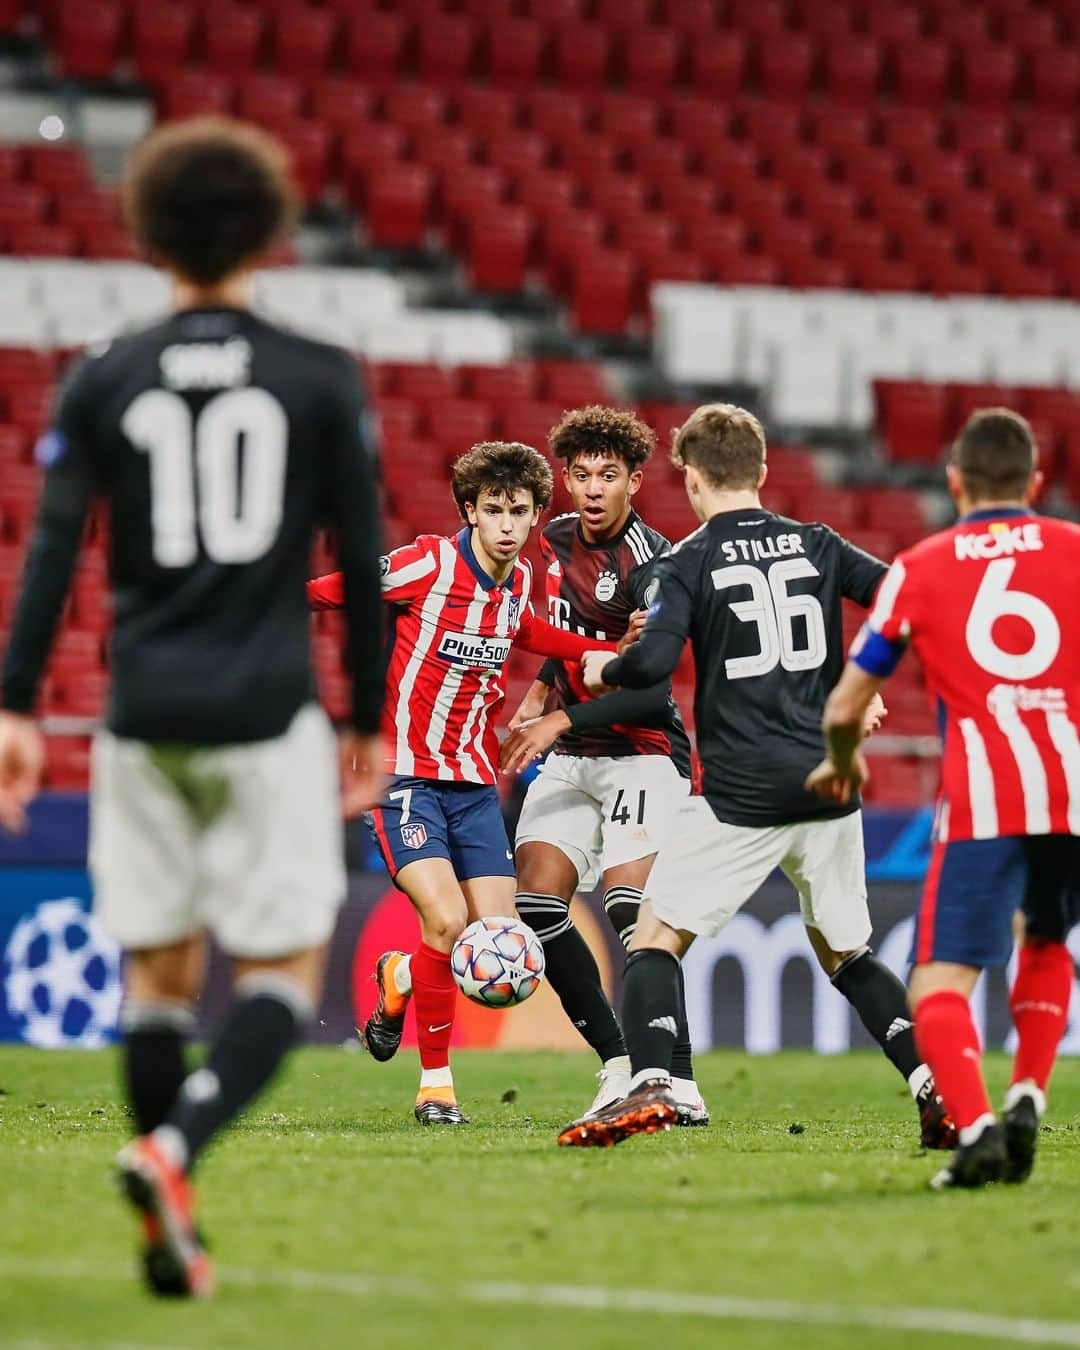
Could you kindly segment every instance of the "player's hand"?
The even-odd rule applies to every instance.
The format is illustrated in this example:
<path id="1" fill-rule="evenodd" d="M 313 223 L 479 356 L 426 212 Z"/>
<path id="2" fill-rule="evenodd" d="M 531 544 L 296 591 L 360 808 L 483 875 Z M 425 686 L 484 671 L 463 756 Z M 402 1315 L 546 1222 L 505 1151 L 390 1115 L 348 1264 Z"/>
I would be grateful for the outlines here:
<path id="1" fill-rule="evenodd" d="M 609 651 L 592 651 L 586 653 L 582 659 L 582 675 L 583 681 L 589 693 L 595 696 L 609 692 L 609 687 L 604 683 L 603 676 L 604 671 L 609 664 L 616 659 L 616 655 Z"/>
<path id="2" fill-rule="evenodd" d="M 627 630 L 617 645 L 617 651 L 620 655 L 630 646 L 639 640 L 648 617 L 648 611 L 644 609 L 637 609 L 630 614 Z"/>
<path id="3" fill-rule="evenodd" d="M 864 715 L 862 730 L 864 738 L 877 731 L 888 714 L 888 710 L 880 693 L 875 693 Z"/>
<path id="4" fill-rule="evenodd" d="M 341 785 L 343 813 L 346 819 L 351 819 L 372 808 L 381 797 L 384 783 L 384 752 L 380 735 L 366 735 L 353 731 L 346 731 L 341 735 L 339 744 L 341 773 Z"/>
<path id="5" fill-rule="evenodd" d="M 27 824 L 26 809 L 38 791 L 45 762 L 45 744 L 42 734 L 34 721 L 27 716 L 0 710 L 0 825 L 12 833 L 23 833 Z"/>
<path id="6" fill-rule="evenodd" d="M 851 801 L 853 794 L 866 783 L 870 776 L 866 758 L 857 750 L 849 767 L 843 772 L 828 758 L 822 761 L 805 780 L 804 786 L 825 801 L 843 805 Z"/>
<path id="7" fill-rule="evenodd" d="M 562 710 L 556 710 L 544 716 L 519 725 L 503 743 L 500 752 L 500 769 L 507 774 L 519 773 L 544 754 L 559 737 L 571 728 L 569 716 Z"/>
<path id="8" fill-rule="evenodd" d="M 544 714 L 549 687 L 540 681 L 534 681 L 533 685 L 529 688 L 509 722 L 509 731 L 514 732 L 525 723 L 541 718 Z"/>

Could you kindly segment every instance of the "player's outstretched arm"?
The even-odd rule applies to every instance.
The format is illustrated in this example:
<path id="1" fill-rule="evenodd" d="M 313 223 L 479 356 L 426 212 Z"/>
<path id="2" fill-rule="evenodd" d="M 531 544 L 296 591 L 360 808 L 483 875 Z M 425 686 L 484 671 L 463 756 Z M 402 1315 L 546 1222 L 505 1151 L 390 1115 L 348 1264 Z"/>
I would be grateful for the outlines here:
<path id="1" fill-rule="evenodd" d="M 512 734 L 525 723 L 536 721 L 544 716 L 547 698 L 552 687 L 538 677 L 531 685 L 509 721 L 509 729 Z"/>
<path id="2" fill-rule="evenodd" d="M 521 772 L 532 762 L 538 759 L 566 732 L 591 730 L 623 723 L 636 724 L 647 721 L 663 712 L 670 696 L 670 685 L 665 682 L 646 690 L 615 690 L 600 697 L 577 703 L 567 710 L 558 709 L 533 719 L 510 724 L 511 733 L 502 744 L 500 755 L 500 768 L 505 773 Z"/>
<path id="3" fill-rule="evenodd" d="M 590 651 L 601 650 L 615 653 L 615 644 L 586 638 L 556 627 L 529 613 L 522 619 L 514 644 L 531 653 L 565 661 L 578 662 Z"/>
<path id="4" fill-rule="evenodd" d="M 340 570 L 311 579 L 307 583 L 307 595 L 309 606 L 312 610 L 338 609 L 344 605 L 344 585 L 343 576 Z"/>
<path id="5" fill-rule="evenodd" d="M 346 819 L 354 818 L 373 808 L 381 797 L 384 783 L 384 751 L 381 737 L 377 735 L 362 735 L 353 731 L 344 731 L 340 737 L 339 750 L 341 771 L 342 809 Z"/>

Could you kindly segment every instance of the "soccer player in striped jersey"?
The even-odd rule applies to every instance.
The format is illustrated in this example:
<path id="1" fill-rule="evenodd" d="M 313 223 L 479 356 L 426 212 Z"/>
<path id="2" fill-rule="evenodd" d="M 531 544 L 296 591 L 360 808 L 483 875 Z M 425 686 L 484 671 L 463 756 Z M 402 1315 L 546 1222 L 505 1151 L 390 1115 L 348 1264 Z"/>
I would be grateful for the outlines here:
<path id="1" fill-rule="evenodd" d="M 1041 484 L 1035 444 L 1027 421 L 1004 408 L 975 412 L 954 447 L 947 483 L 960 512 L 959 522 L 900 555 L 881 584 L 872 613 L 824 710 L 828 757 L 807 780 L 829 801 L 846 802 L 866 776 L 857 730 L 864 710 L 911 644 L 944 713 L 944 753 L 935 842 L 914 938 L 910 990 L 917 1042 L 959 1131 L 959 1148 L 931 1183 L 936 1188 L 981 1186 L 999 1179 L 1022 1182 L 1031 1172 L 1048 1081 L 1067 1020 L 1075 968 L 1065 940 L 1080 900 L 1080 526 L 1035 515 L 1030 508 Z M 1023 931 L 1010 1003 L 1019 1041 L 1001 1123 L 992 1110 L 981 1071 L 981 1049 L 968 1001 L 983 968 L 1005 965 L 1012 953 L 1014 913 L 1022 911 Z"/>
<path id="2" fill-rule="evenodd" d="M 571 919 L 569 907 L 575 894 L 601 884 L 605 911 L 624 946 L 632 939 L 644 886 L 663 835 L 669 808 L 689 792 L 690 745 L 667 679 L 646 690 L 621 691 L 594 701 L 585 690 L 578 666 L 547 661 L 511 722 L 512 735 L 503 746 L 503 770 L 518 771 L 555 745 L 528 791 L 517 828 L 518 912 L 544 942 L 547 975 L 569 1018 L 600 1058 L 599 1085 L 586 1116 L 624 1097 L 629 1087 L 630 1066 L 619 1023 L 604 991 L 595 958 Z M 652 429 L 629 411 L 590 405 L 567 413 L 548 435 L 551 454 L 564 463 L 563 478 L 575 510 L 553 519 L 543 530 L 540 547 L 547 561 L 547 608 L 552 622 L 592 638 L 622 638 L 634 612 L 647 606 L 654 559 L 668 552 L 671 544 L 638 516 L 632 504 L 656 441 Z M 706 1125 L 709 1117 L 694 1079 L 691 1046 L 684 1013 L 673 1060 L 673 1086 L 683 1125 Z"/>
<path id="3" fill-rule="evenodd" d="M 372 1057 L 385 1062 L 397 1052 L 409 997 L 415 998 L 422 1076 L 414 1114 L 422 1124 L 466 1124 L 455 1095 L 449 1056 L 457 993 L 450 966 L 450 950 L 466 923 L 483 916 L 514 914 L 515 873 L 495 785 L 498 759 L 495 717 L 505 697 L 501 671 L 513 644 L 543 656 L 578 661 L 594 643 L 537 619 L 532 606 L 532 567 L 518 556 L 551 497 L 552 475 L 546 459 L 536 450 L 518 443 L 481 443 L 454 462 L 451 487 L 465 526 L 454 539 L 425 534 L 382 559 L 382 596 L 395 608 L 383 722 L 390 786 L 370 818 L 382 856 L 397 886 L 409 896 L 421 920 L 421 943 L 416 953 L 384 952 L 376 968 L 380 999 L 362 1034 Z M 341 578 L 337 572 L 309 582 L 309 601 L 318 609 L 341 603 Z"/>

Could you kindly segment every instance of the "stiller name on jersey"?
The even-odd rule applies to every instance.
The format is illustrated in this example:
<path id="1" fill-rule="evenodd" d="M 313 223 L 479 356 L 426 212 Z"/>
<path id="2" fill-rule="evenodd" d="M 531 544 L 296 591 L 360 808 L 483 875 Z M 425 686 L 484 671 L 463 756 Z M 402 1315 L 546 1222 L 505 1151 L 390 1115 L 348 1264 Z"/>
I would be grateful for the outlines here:
<path id="1" fill-rule="evenodd" d="M 455 632 L 447 632 L 442 635 L 437 652 L 452 664 L 495 670 L 501 669 L 511 649 L 512 641 L 508 638 L 478 636 Z"/>

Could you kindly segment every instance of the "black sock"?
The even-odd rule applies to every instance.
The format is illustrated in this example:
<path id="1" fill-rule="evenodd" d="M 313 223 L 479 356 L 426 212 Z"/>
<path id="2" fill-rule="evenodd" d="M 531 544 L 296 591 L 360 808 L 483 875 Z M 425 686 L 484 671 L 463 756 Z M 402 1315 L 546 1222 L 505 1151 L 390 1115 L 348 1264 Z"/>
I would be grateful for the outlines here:
<path id="1" fill-rule="evenodd" d="M 627 959 L 623 994 L 623 1022 L 634 1076 L 648 1069 L 670 1074 L 673 1052 L 682 1015 L 681 985 L 678 958 L 665 951 L 647 948 L 632 952 Z"/>
<path id="2" fill-rule="evenodd" d="M 138 1135 L 148 1134 L 165 1120 L 187 1075 L 184 1044 L 194 1029 L 194 1015 L 187 1005 L 167 1000 L 150 1001 L 128 1000 L 123 1005 L 120 1022 L 124 1037 L 123 1060 L 126 1093 L 134 1115 Z"/>
<path id="3" fill-rule="evenodd" d="M 913 1023 L 910 1016 L 906 990 L 903 983 L 867 948 L 848 958 L 832 977 L 832 982 L 855 1009 L 869 1034 L 878 1042 L 885 1054 L 906 1080 L 923 1062 L 916 1048 Z"/>
<path id="4" fill-rule="evenodd" d="M 671 1063 L 672 1077 L 692 1082 L 694 1075 L 692 1049 L 686 1011 L 685 985 L 682 962 L 678 966 L 679 990 L 679 1017 L 678 1032 L 672 1054 Z"/>
<path id="5" fill-rule="evenodd" d="M 545 950 L 545 976 L 558 996 L 568 1017 L 603 1062 L 626 1053 L 624 1040 L 614 1011 L 604 991 L 595 957 L 570 919 L 568 903 L 559 896 L 533 893 L 517 893 L 516 904 L 519 915 L 537 934 Z"/>
<path id="6" fill-rule="evenodd" d="M 269 1083 L 293 1043 L 301 1026 L 310 1019 L 311 1009 L 305 993 L 291 980 L 277 975 L 257 974 L 238 982 L 237 999 L 203 1067 L 188 1076 L 165 1123 L 179 1132 L 186 1150 L 186 1165 L 189 1169 L 212 1136 L 232 1120 Z"/>
<path id="7" fill-rule="evenodd" d="M 620 885 L 609 888 L 603 895 L 603 905 L 605 912 L 624 948 L 628 949 L 635 930 L 643 894 L 642 889 Z"/>

